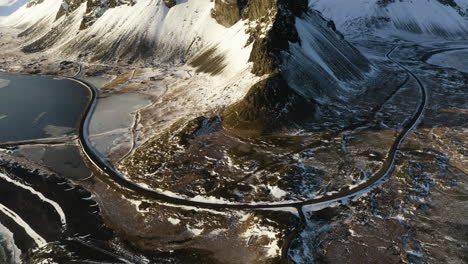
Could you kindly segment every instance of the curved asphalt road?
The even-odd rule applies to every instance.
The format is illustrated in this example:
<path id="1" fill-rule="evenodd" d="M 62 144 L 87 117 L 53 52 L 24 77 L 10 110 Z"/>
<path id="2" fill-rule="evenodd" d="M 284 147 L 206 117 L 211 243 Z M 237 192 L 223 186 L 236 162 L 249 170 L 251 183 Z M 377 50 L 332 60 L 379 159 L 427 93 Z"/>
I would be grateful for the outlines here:
<path id="1" fill-rule="evenodd" d="M 352 189 L 344 188 L 335 193 L 316 198 L 303 201 L 291 201 L 268 203 L 215 203 L 211 202 L 197 201 L 182 197 L 172 196 L 153 190 L 145 188 L 125 177 L 110 164 L 106 161 L 92 148 L 88 138 L 88 128 L 90 120 L 95 108 L 98 93 L 96 88 L 85 81 L 75 78 L 69 78 L 80 83 L 88 88 L 91 94 L 91 98 L 80 121 L 79 134 L 80 143 L 83 151 L 89 160 L 100 170 L 109 176 L 111 180 L 120 185 L 148 198 L 162 201 L 173 204 L 194 207 L 212 209 L 274 209 L 279 210 L 283 208 L 296 208 L 300 213 L 303 207 L 312 207 L 323 208 L 330 204 L 343 203 L 358 198 L 376 188 L 380 186 L 391 174 L 394 170 L 396 157 L 398 151 L 401 145 L 410 132 L 416 128 L 420 121 L 427 103 L 427 92 L 426 88 L 422 82 L 413 72 L 390 56 L 398 47 L 398 45 L 386 54 L 386 57 L 408 73 L 416 80 L 421 94 L 420 103 L 417 110 L 397 137 L 388 154 L 380 170 L 373 175 L 364 183 Z"/>

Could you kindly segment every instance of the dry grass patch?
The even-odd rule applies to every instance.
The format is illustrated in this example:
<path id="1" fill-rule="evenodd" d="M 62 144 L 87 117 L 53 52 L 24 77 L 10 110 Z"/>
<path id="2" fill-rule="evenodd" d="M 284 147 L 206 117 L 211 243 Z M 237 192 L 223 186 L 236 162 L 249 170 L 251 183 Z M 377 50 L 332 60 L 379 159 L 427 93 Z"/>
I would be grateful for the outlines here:
<path id="1" fill-rule="evenodd" d="M 131 70 L 119 75 L 113 80 L 101 88 L 104 90 L 109 90 L 117 88 L 125 84 L 130 81 L 133 75 L 133 70 Z"/>

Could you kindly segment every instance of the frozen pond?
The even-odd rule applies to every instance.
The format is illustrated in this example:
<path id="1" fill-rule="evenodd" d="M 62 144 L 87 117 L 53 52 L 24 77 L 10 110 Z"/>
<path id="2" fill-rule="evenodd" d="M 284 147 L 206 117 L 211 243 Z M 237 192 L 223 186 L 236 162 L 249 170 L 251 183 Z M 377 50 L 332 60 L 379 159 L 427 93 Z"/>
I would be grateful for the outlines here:
<path id="1" fill-rule="evenodd" d="M 468 73 L 468 50 L 458 50 L 454 51 L 450 51 L 436 54 L 430 58 L 427 62 L 431 64 L 438 65 L 438 66 L 454 68 L 466 73 Z"/>
<path id="2" fill-rule="evenodd" d="M 25 158 L 36 163 L 52 169 L 63 177 L 72 180 L 80 180 L 90 176 L 90 172 L 82 158 L 80 152 L 78 145 L 71 143 L 59 145 L 40 145 L 20 146 L 14 153 L 14 155 L 20 157 Z"/>
<path id="3" fill-rule="evenodd" d="M 114 152 L 120 152 L 116 156 L 123 155 L 130 147 L 132 142 L 131 129 L 132 129 L 136 112 L 150 103 L 149 97 L 141 94 L 117 94 L 104 97 L 99 99 L 96 109 L 92 117 L 90 125 L 90 131 L 91 141 L 94 147 L 101 153 L 108 157 Z M 109 158 L 112 160 L 119 157 Z"/>
<path id="4" fill-rule="evenodd" d="M 89 100 L 90 95 L 87 88 L 76 82 L 65 79 L 59 79 L 48 76 L 16 75 L 0 73 L 0 142 L 4 142 L 66 136 L 75 133 L 84 110 Z"/>

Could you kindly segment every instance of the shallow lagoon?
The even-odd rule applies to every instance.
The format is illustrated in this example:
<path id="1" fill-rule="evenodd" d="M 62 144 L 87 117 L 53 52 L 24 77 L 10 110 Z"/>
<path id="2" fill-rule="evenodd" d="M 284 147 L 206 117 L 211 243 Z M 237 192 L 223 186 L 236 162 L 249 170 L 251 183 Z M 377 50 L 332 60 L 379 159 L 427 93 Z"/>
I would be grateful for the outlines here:
<path id="1" fill-rule="evenodd" d="M 436 54 L 429 59 L 428 63 L 444 67 L 448 67 L 457 69 L 463 72 L 468 73 L 468 50 L 457 50 L 453 51 L 449 51 L 441 53 Z"/>
<path id="2" fill-rule="evenodd" d="M 0 73 L 0 120 L 0 142 L 5 142 L 67 136 L 76 132 L 79 122 L 90 96 L 88 89 L 80 84 L 71 80 L 65 79 L 59 79 L 49 76 L 17 75 Z"/>

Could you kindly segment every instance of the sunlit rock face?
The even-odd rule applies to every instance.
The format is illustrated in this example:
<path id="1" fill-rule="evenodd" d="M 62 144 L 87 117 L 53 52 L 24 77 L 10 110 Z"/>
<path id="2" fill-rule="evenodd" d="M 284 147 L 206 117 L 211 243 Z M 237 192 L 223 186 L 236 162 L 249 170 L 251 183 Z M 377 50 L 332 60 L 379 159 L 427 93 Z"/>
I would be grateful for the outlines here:
<path id="1" fill-rule="evenodd" d="M 233 25 L 238 22 L 241 18 L 241 14 L 244 7 L 247 1 L 235 0 L 215 0 L 215 5 L 212 11 L 212 15 L 216 20 L 219 23 L 224 26 L 229 27 Z"/>
<path id="2" fill-rule="evenodd" d="M 249 30 L 253 44 L 252 52 L 249 59 L 253 64 L 252 72 L 260 76 L 268 75 L 267 79 L 258 83 L 253 87 L 242 101 L 229 108 L 224 115 L 226 125 L 233 128 L 254 131 L 266 131 L 283 123 L 295 123 L 302 116 L 313 116 L 316 109 L 316 100 L 323 98 L 346 94 L 346 91 L 341 90 L 338 82 L 342 80 L 364 80 L 364 74 L 370 70 L 370 65 L 366 58 L 341 37 L 339 33 L 335 32 L 329 21 L 324 20 L 317 12 L 307 7 L 307 1 L 252 1 L 247 4 L 242 14 L 242 18 L 250 21 Z M 258 25 L 267 25 L 262 27 Z"/>

